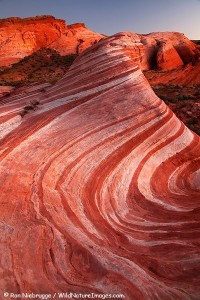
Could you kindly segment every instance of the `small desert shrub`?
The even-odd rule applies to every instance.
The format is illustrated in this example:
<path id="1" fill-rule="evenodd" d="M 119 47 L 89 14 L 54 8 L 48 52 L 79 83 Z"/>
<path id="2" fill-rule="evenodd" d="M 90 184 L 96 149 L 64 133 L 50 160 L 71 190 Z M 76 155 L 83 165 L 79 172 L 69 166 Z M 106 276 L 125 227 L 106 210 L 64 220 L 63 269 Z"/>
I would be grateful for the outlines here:
<path id="1" fill-rule="evenodd" d="M 190 99 L 195 100 L 196 98 L 196 97 L 192 95 L 181 94 L 177 96 L 177 99 L 180 100 L 186 100 Z"/>
<path id="2" fill-rule="evenodd" d="M 177 103 L 179 100 L 176 98 L 171 98 L 170 101 L 172 103 Z"/>
<path id="3" fill-rule="evenodd" d="M 168 84 L 168 87 L 173 89 L 179 87 L 177 85 L 173 84 Z"/>
<path id="4" fill-rule="evenodd" d="M 39 105 L 40 102 L 37 100 L 33 100 L 35 101 L 31 101 L 30 105 L 31 103 L 31 107 L 32 105 L 34 109 L 37 105 Z"/>
<path id="5" fill-rule="evenodd" d="M 162 100 L 166 101 L 170 101 L 170 98 L 165 94 L 159 96 Z"/>
<path id="6" fill-rule="evenodd" d="M 40 102 L 37 100 L 32 101 L 30 104 L 29 104 L 24 107 L 22 112 L 20 112 L 20 116 L 23 117 L 31 110 L 33 110 L 38 106 Z"/>
<path id="7" fill-rule="evenodd" d="M 179 109 L 183 108 L 187 106 L 187 103 L 185 102 L 181 102 L 183 103 L 179 103 L 177 106 L 178 110 Z"/>
<path id="8" fill-rule="evenodd" d="M 188 121 L 187 121 L 186 125 L 188 126 L 197 124 L 198 122 L 198 120 L 196 118 L 192 118 Z"/>
<path id="9" fill-rule="evenodd" d="M 175 97 L 175 99 L 168 96 L 164 94 L 165 95 L 161 95 L 159 96 L 165 103 L 169 104 L 167 103 L 177 103 L 178 101 Z"/>
<path id="10" fill-rule="evenodd" d="M 28 111 L 29 110 L 33 109 L 34 107 L 31 103 L 30 105 L 26 105 L 24 108 L 24 110 Z"/>
<path id="11" fill-rule="evenodd" d="M 196 134 L 200 136 L 200 128 L 194 128 L 194 130 L 193 130 Z"/>
<path id="12" fill-rule="evenodd" d="M 16 81 L 14 82 L 10 82 L 10 84 L 8 85 L 10 85 L 17 88 L 22 86 L 23 85 L 23 81 Z"/>

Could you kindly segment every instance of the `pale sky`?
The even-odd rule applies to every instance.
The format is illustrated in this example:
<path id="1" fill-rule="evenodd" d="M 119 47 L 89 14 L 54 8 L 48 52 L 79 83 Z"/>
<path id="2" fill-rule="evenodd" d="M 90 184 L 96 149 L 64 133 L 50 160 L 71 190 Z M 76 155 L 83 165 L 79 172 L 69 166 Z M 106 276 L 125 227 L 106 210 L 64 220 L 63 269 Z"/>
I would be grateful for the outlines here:
<path id="1" fill-rule="evenodd" d="M 68 24 L 79 22 L 84 22 L 86 26 L 95 31 L 109 35 L 122 31 L 130 31 L 138 33 L 147 33 L 155 31 L 178 31 L 183 33 L 191 39 L 200 39 L 200 0 L 114 0 L 0 0 L 0 18 L 5 18 L 13 16 L 25 17 L 46 14 L 53 15 L 58 18 L 65 19 Z"/>

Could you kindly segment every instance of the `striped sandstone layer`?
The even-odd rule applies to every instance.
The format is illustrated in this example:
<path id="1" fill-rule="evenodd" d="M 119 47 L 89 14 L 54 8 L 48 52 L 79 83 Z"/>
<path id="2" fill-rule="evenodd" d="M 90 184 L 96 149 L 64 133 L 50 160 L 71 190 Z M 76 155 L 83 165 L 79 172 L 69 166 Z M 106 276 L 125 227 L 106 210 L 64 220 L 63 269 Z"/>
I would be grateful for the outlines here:
<path id="1" fill-rule="evenodd" d="M 100 42 L 84 52 L 77 58 L 64 78 L 55 85 L 44 92 L 43 86 L 29 88 L 27 92 L 3 99 L 0 109 L 1 133 L 0 193 L 1 215 L 1 273 L 0 290 L 18 293 L 23 292 L 46 293 L 62 292 L 124 294 L 126 300 L 157 300 L 176 300 L 200 299 L 200 170 L 200 138 L 189 130 L 154 93 L 138 66 L 139 57 L 135 51 L 135 35 L 131 33 L 120 33 Z M 22 118 L 19 114 L 25 106 L 36 101 L 40 102 Z"/>

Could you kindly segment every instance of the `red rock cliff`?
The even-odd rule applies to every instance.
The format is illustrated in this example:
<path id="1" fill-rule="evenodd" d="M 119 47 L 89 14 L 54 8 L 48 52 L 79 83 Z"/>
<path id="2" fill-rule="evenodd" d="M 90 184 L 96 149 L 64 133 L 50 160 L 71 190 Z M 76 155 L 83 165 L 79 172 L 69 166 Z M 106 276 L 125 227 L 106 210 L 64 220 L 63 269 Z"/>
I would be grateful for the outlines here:
<path id="1" fill-rule="evenodd" d="M 43 47 L 51 48 L 56 50 L 62 55 L 79 53 L 97 42 L 105 36 L 94 32 L 85 27 L 84 23 L 79 23 L 70 25 L 66 25 L 64 20 L 55 19 L 53 16 L 40 16 L 38 17 L 28 18 L 22 19 L 17 17 L 13 18 L 4 19 L 0 21 L 0 66 L 4 66 L 9 65 L 38 50 Z M 175 32 L 159 32 L 145 35 L 135 34 L 134 35 L 135 56 L 139 56 L 140 66 L 143 70 L 155 69 L 166 70 L 170 70 L 198 60 L 200 51 L 197 46 L 183 35 L 183 34 Z"/>
<path id="2" fill-rule="evenodd" d="M 51 48 L 57 50 L 62 55 L 78 53 L 95 43 L 100 39 L 104 37 L 103 36 L 86 28 L 84 24 L 80 23 L 67 26 L 64 20 L 55 19 L 53 16 L 39 16 L 41 17 L 27 18 L 23 19 L 19 18 L 11 18 L 0 20 L 0 66 L 4 66 L 12 64 L 20 60 L 25 56 L 29 55 L 43 47 Z"/>

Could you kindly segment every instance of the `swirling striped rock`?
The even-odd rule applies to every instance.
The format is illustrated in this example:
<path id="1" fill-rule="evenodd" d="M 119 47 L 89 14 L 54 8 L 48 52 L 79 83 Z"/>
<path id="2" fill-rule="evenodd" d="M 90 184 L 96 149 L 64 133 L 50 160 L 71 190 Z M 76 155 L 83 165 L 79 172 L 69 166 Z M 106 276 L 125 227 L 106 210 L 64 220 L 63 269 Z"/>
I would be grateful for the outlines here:
<path id="1" fill-rule="evenodd" d="M 200 299 L 200 170 L 200 138 L 186 127 L 154 93 L 138 66 L 138 57 L 135 52 L 134 33 L 121 33 L 100 42 L 82 53 L 75 61 L 63 79 L 54 86 L 43 91 L 41 86 L 23 93 L 5 99 L 0 108 L 1 134 L 0 193 L 1 215 L 1 280 L 0 291 L 46 293 L 61 292 L 124 294 L 127 300 L 138 299 L 152 300 L 159 299 Z M 19 114 L 23 107 L 35 101 L 40 102 L 22 118 Z"/>

